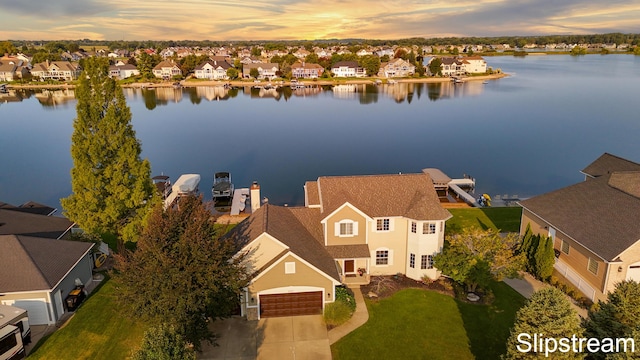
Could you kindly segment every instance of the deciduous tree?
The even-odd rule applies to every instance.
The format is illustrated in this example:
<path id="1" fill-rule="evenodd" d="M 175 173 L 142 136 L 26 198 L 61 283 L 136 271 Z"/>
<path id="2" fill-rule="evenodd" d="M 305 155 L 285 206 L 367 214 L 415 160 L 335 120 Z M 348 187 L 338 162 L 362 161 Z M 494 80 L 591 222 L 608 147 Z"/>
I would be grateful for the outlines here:
<path id="1" fill-rule="evenodd" d="M 240 290 L 247 282 L 246 267 L 242 265 L 243 256 L 235 256 L 236 248 L 232 240 L 220 238 L 215 228 L 211 213 L 198 196 L 181 197 L 177 206 L 164 210 L 161 205 L 156 206 L 138 242 L 136 251 L 117 255 L 115 267 L 118 271 L 115 277 L 120 286 L 119 297 L 124 308 L 133 316 L 139 316 L 150 324 L 173 323 L 177 331 L 198 349 L 203 340 L 215 340 L 208 328 L 208 319 L 226 316 L 238 305 Z"/>
<path id="2" fill-rule="evenodd" d="M 535 292 L 524 306 L 517 312 L 515 324 L 507 341 L 507 353 L 504 359 L 522 359 L 545 358 L 545 353 L 536 346 L 539 352 L 533 352 L 534 334 L 557 340 L 561 338 L 570 338 L 574 335 L 579 339 L 583 332 L 577 313 L 565 295 L 558 289 L 550 287 Z M 570 359 L 580 359 L 585 356 L 581 353 L 554 351 L 549 358 Z M 527 347 L 527 342 L 532 346 Z M 525 337 L 520 337 L 522 333 Z"/>
<path id="3" fill-rule="evenodd" d="M 475 291 L 477 287 L 485 287 L 491 278 L 500 280 L 506 276 L 515 277 L 519 271 L 524 268 L 524 256 L 516 251 L 520 245 L 520 237 L 516 234 L 510 234 L 504 237 L 500 236 L 496 231 L 490 230 L 471 229 L 449 237 L 442 252 L 434 257 L 434 263 L 435 267 L 458 282 L 466 285 L 468 291 Z"/>
<path id="4" fill-rule="evenodd" d="M 85 68 L 76 90 L 77 104 L 77 116 L 74 122 L 74 131 L 72 136 L 71 153 L 73 167 L 71 171 L 72 187 L 72 195 L 61 200 L 65 215 L 89 233 L 118 235 L 120 245 L 125 240 L 134 241 L 144 219 L 154 201 L 154 189 L 150 177 L 150 165 L 148 161 L 140 159 L 141 147 L 131 123 L 131 114 L 121 88 L 108 74 L 109 63 L 106 58 L 90 58 L 85 61 Z"/>
<path id="5" fill-rule="evenodd" d="M 442 75 L 442 70 L 441 65 L 442 67 L 442 62 L 440 58 L 436 57 L 430 61 L 428 65 L 429 71 L 432 76 L 441 75 Z"/>

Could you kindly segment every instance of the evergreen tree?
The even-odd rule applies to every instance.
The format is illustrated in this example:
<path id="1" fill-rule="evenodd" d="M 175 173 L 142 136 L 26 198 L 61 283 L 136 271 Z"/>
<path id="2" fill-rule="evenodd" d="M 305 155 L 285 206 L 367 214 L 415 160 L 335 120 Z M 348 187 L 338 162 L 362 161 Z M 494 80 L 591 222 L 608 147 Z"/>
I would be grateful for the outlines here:
<path id="1" fill-rule="evenodd" d="M 545 358 L 545 352 L 533 352 L 533 345 L 529 350 L 522 340 L 533 344 L 533 334 L 539 334 L 546 338 L 571 338 L 574 334 L 579 338 L 582 334 L 579 317 L 564 294 L 558 289 L 550 287 L 535 292 L 524 306 L 517 312 L 515 324 L 507 341 L 507 353 L 504 359 L 520 359 Z M 571 359 L 579 359 L 585 356 L 580 353 L 555 351 L 550 358 Z M 522 334 L 528 334 L 531 338 L 518 338 Z"/>
<path id="2" fill-rule="evenodd" d="M 621 338 L 636 337 L 640 331 L 640 284 L 634 281 L 628 280 L 616 284 L 615 290 L 607 294 L 607 302 L 599 301 L 589 313 L 587 318 L 584 322 L 585 332 L 585 336 L 602 339 L 605 338 Z M 606 356 L 601 353 L 596 353 L 591 356 L 596 359 L 602 359 Z M 640 346 L 637 342 L 636 346 Z"/>
<path id="3" fill-rule="evenodd" d="M 536 271 L 535 275 L 538 279 L 542 280 L 546 280 L 551 277 L 554 268 L 555 258 L 555 254 L 553 246 L 553 239 L 550 237 L 540 237 L 535 255 L 535 263 Z"/>
<path id="4" fill-rule="evenodd" d="M 163 210 L 161 203 L 155 207 L 138 242 L 136 251 L 116 255 L 115 267 L 118 272 L 114 279 L 120 284 L 119 299 L 125 311 L 152 324 L 170 323 L 174 325 L 178 333 L 199 350 L 202 340 L 215 340 L 208 327 L 208 319 L 226 316 L 237 307 L 241 290 L 247 283 L 246 267 L 242 265 L 243 256 L 236 256 L 237 249 L 231 239 L 221 239 L 215 228 L 211 213 L 198 196 L 180 197 L 179 206 Z"/>
<path id="5" fill-rule="evenodd" d="M 102 235 L 109 234 L 118 236 L 119 245 L 125 240 L 134 241 L 154 199 L 154 189 L 150 177 L 150 165 L 148 161 L 140 159 L 141 147 L 131 124 L 131 114 L 122 91 L 115 81 L 108 76 L 109 61 L 104 58 L 89 58 L 76 90 L 77 104 L 77 116 L 74 122 L 74 131 L 72 137 L 71 154 L 74 166 L 71 171 L 72 185 L 72 195 L 61 200 L 65 215 L 89 233 Z"/>
<path id="6" fill-rule="evenodd" d="M 440 58 L 436 57 L 430 61 L 428 65 L 429 71 L 432 76 L 441 75 L 442 75 L 442 67 L 441 69 L 442 62 Z"/>

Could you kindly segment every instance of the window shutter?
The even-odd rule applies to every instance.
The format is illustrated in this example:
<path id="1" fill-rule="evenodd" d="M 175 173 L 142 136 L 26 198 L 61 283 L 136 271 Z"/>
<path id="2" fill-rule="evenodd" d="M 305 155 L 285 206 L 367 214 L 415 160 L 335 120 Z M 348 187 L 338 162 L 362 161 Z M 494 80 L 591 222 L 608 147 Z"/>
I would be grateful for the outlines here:
<path id="1" fill-rule="evenodd" d="M 335 236 L 340 236 L 340 224 L 341 223 L 337 222 L 335 224 L 334 222 L 335 232 Z"/>
<path id="2" fill-rule="evenodd" d="M 393 265 L 393 261 L 394 251 L 391 249 L 389 249 L 388 252 L 388 265 Z"/>
<path id="3" fill-rule="evenodd" d="M 358 236 L 358 223 L 359 222 L 355 221 L 353 223 L 353 234 L 354 236 Z"/>

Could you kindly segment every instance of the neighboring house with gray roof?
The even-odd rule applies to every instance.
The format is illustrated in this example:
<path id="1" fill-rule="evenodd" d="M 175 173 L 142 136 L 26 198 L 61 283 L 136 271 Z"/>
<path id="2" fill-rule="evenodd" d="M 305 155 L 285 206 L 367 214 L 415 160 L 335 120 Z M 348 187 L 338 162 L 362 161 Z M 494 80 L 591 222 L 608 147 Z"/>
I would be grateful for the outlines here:
<path id="1" fill-rule="evenodd" d="M 55 324 L 66 311 L 63 301 L 78 282 L 85 284 L 92 280 L 92 265 L 91 250 L 94 243 L 71 241 L 21 235 L 0 235 L 0 263 L 2 267 L 0 274 L 0 304 L 19 307 L 28 311 L 29 321 L 31 325 Z"/>
<path id="2" fill-rule="evenodd" d="M 65 239 L 70 237 L 74 223 L 66 218 L 62 217 L 44 215 L 36 212 L 41 211 L 45 212 L 51 208 L 43 207 L 15 207 L 8 204 L 0 203 L 0 235 L 24 235 L 56 239 Z"/>
<path id="3" fill-rule="evenodd" d="M 519 202 L 523 209 L 521 225 L 522 234 L 529 224 L 533 233 L 553 237 L 556 256 L 555 269 L 569 282 L 592 300 L 605 300 L 608 292 L 613 290 L 616 283 L 625 280 L 640 280 L 640 164 L 606 153 L 582 170 L 586 181 Z"/>
<path id="4" fill-rule="evenodd" d="M 368 284 L 370 275 L 393 275 L 401 273 L 419 281 L 424 275 L 435 280 L 440 274 L 433 266 L 432 257 L 443 249 L 445 221 L 451 217 L 450 213 L 441 207 L 430 176 L 426 173 L 414 174 L 321 177 L 305 184 L 305 207 L 284 207 L 265 205 L 233 229 L 230 234 L 241 247 L 253 277 L 244 294 L 241 305 L 242 313 L 250 319 L 272 316 L 299 315 L 322 313 L 325 304 L 335 301 L 335 286 L 352 283 Z"/>
<path id="5" fill-rule="evenodd" d="M 31 70 L 31 74 L 34 78 L 38 78 L 42 81 L 49 80 L 72 81 L 77 79 L 81 73 L 82 69 L 77 62 L 59 61 L 50 61 L 46 61 L 41 63 L 35 64 Z"/>

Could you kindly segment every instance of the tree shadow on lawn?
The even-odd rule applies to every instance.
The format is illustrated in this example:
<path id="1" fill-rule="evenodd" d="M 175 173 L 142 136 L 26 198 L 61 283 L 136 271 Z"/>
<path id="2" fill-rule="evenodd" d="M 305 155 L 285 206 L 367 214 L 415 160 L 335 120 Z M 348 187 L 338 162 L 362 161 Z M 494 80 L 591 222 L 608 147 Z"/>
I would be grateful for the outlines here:
<path id="1" fill-rule="evenodd" d="M 493 282 L 489 287 L 495 297 L 494 301 L 487 305 L 471 303 L 460 299 L 455 299 L 462 318 L 466 332 L 470 342 L 471 350 L 475 357 L 480 360 L 485 359 L 499 359 L 502 354 L 506 353 L 506 342 L 515 320 L 516 313 L 524 303 L 526 299 L 506 284 L 503 282 Z"/>
<path id="2" fill-rule="evenodd" d="M 519 205 L 511 207 L 480 208 L 483 214 L 498 228 L 500 232 L 519 232 L 521 219 L 522 209 Z"/>

